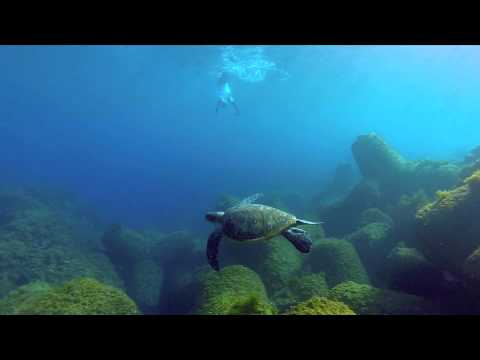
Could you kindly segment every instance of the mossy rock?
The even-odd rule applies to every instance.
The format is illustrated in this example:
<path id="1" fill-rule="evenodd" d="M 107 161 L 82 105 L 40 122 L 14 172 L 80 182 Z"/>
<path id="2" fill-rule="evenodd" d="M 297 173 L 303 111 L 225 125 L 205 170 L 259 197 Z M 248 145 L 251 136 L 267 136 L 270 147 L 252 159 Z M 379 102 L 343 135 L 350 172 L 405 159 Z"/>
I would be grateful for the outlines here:
<path id="1" fill-rule="evenodd" d="M 49 291 L 52 287 L 48 283 L 36 281 L 19 287 L 16 289 L 8 293 L 8 295 L 0 300 L 0 315 L 15 315 L 19 313 L 23 307 L 27 307 L 31 306 L 31 303 L 35 301 Z"/>
<path id="2" fill-rule="evenodd" d="M 305 301 L 315 296 L 324 297 L 328 295 L 328 287 L 324 273 L 315 273 L 292 278 L 289 283 L 289 288 L 294 295 L 297 302 Z"/>
<path id="3" fill-rule="evenodd" d="M 35 281 L 42 281 L 54 284 L 59 284 L 77 277 L 91 277 L 115 287 L 123 288 L 123 282 L 119 277 L 110 261 L 104 254 L 83 250 L 60 244 L 52 245 L 44 248 L 23 241 L 13 236 L 5 236 L 0 230 L 0 296 L 4 296 L 9 291 L 19 286 Z"/>
<path id="4" fill-rule="evenodd" d="M 223 239 L 220 245 L 220 257 L 226 265 L 244 265 L 254 270 L 260 275 L 266 286 L 269 294 L 273 294 L 280 289 L 286 286 L 291 277 L 297 274 L 302 267 L 303 261 L 309 255 L 300 253 L 288 240 L 281 236 L 278 236 L 268 240 L 248 243 L 243 243 L 227 239 Z"/>
<path id="5" fill-rule="evenodd" d="M 354 245 L 359 255 L 369 274 L 371 280 L 380 285 L 384 280 L 382 275 L 386 264 L 386 257 L 394 246 L 394 239 L 392 235 L 391 227 L 385 223 L 371 223 L 364 226 L 346 238 L 350 242 Z"/>
<path id="6" fill-rule="evenodd" d="M 358 221 L 358 227 L 360 228 L 364 226 L 368 225 L 372 223 L 383 223 L 391 227 L 393 227 L 393 221 L 391 217 L 379 209 L 377 208 L 371 208 L 367 209 L 362 212 Z"/>
<path id="7" fill-rule="evenodd" d="M 125 264 L 127 267 L 134 263 L 143 259 L 148 256 L 150 249 L 148 240 L 140 233 L 131 229 L 126 228 L 118 224 L 116 224 L 109 227 L 102 236 L 102 242 L 106 249 L 111 261 L 115 264 Z"/>
<path id="8" fill-rule="evenodd" d="M 345 304 L 341 302 L 328 299 L 326 297 L 322 297 L 316 296 L 304 302 L 298 304 L 293 307 L 286 312 L 285 315 L 356 315 L 354 311 Z"/>
<path id="9" fill-rule="evenodd" d="M 299 276 L 293 276 L 288 283 L 286 287 L 282 288 L 273 294 L 271 298 L 280 310 L 287 308 L 295 304 L 309 299 L 315 296 L 319 296 L 324 297 L 328 295 L 328 287 L 324 273 L 317 273 L 315 274 L 310 274 Z"/>
<path id="10" fill-rule="evenodd" d="M 144 313 L 154 313 L 159 307 L 161 300 L 164 282 L 164 274 L 162 268 L 157 263 L 147 258 L 146 260 L 136 263 L 132 271 L 131 281 L 129 281 L 129 287 L 127 292 L 136 303 L 142 311 Z"/>
<path id="11" fill-rule="evenodd" d="M 122 291 L 118 289 L 101 283 L 94 279 L 86 278 L 79 278 L 70 281 L 61 286 L 50 289 L 42 295 L 27 304 L 22 304 L 18 310 L 18 314 L 25 315 L 132 315 L 139 314 L 136 304 Z"/>
<path id="12" fill-rule="evenodd" d="M 390 146 L 386 144 L 384 140 L 374 133 L 358 136 L 356 140 L 352 145 L 352 153 L 363 176 L 367 178 L 376 179 L 380 179 L 384 182 L 395 182 L 400 178 L 409 170 L 408 161 L 402 157 L 399 153 Z"/>
<path id="13" fill-rule="evenodd" d="M 414 248 L 409 248 L 401 246 L 396 246 L 387 257 L 387 265 L 386 274 L 388 278 L 388 287 L 392 289 L 420 296 L 429 297 L 443 296 L 443 276 L 441 271 L 436 268 L 425 258 L 421 252 Z"/>
<path id="14" fill-rule="evenodd" d="M 276 308 L 269 300 L 263 283 L 259 276 L 252 270 L 246 267 L 238 265 L 224 267 L 219 273 L 212 270 L 203 275 L 196 313 L 202 315 L 233 315 L 246 314 L 271 315 L 276 313 Z"/>
<path id="15" fill-rule="evenodd" d="M 330 290 L 328 298 L 345 303 L 356 313 L 360 315 L 390 315 L 413 314 L 428 314 L 433 312 L 433 305 L 421 297 L 390 290 L 377 288 L 366 284 L 360 284 L 350 281 L 339 284 Z"/>
<path id="16" fill-rule="evenodd" d="M 265 258 L 262 261 L 259 267 L 259 273 L 267 289 L 270 294 L 287 285 L 290 278 L 298 273 L 302 267 L 303 261 L 309 255 L 300 253 L 287 239 L 279 236 L 272 239 L 266 242 L 267 250 Z"/>
<path id="17" fill-rule="evenodd" d="M 480 170 L 465 179 L 462 185 L 449 191 L 437 191 L 437 200 L 422 207 L 416 214 L 416 225 L 418 245 L 426 257 L 434 264 L 439 267 L 447 270 L 458 276 L 462 276 L 464 264 L 468 256 L 480 246 L 480 223 L 477 218 L 477 214 L 480 213 Z"/>
<path id="18" fill-rule="evenodd" d="M 415 215 L 417 211 L 431 201 L 424 190 L 419 190 L 411 194 L 403 194 L 398 201 L 388 207 L 388 212 L 395 224 L 395 227 L 392 234 L 396 243 L 403 241 L 411 247 L 417 247 L 415 228 L 415 221 L 416 223 Z"/>
<path id="19" fill-rule="evenodd" d="M 349 241 L 333 238 L 329 238 L 323 240 L 314 246 L 308 258 L 308 263 L 314 273 L 325 272 L 327 283 L 331 287 L 348 280 L 354 281 L 361 283 L 369 284 L 370 280 L 362 262 L 358 255 L 354 246 Z"/>
<path id="20" fill-rule="evenodd" d="M 382 199 L 378 183 L 372 180 L 364 179 L 355 186 L 345 198 L 333 204 L 322 207 L 318 210 L 318 217 L 324 222 L 323 227 L 329 236 L 342 237 L 356 230 L 358 226 L 358 220 L 359 214 L 366 209 L 380 207 Z"/>

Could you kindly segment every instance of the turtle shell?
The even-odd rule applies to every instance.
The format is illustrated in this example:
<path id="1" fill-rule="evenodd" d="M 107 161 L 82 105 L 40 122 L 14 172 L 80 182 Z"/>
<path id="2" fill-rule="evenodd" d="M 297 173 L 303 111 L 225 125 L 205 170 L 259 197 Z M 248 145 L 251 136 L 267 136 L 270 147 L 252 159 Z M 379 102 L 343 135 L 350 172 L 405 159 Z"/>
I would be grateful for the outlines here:
<path id="1" fill-rule="evenodd" d="M 296 224 L 296 217 L 286 212 L 268 206 L 256 204 L 250 204 L 234 207 L 229 209 L 225 212 L 223 220 L 223 231 L 225 235 L 232 239 L 241 241 L 266 240 L 279 234 L 284 230 Z"/>

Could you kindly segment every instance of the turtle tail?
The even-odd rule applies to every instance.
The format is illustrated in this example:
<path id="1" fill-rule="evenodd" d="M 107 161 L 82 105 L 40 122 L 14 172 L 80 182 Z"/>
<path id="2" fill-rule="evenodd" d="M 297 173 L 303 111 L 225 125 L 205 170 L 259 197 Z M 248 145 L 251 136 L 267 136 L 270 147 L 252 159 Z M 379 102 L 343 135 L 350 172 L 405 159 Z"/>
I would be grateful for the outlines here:
<path id="1" fill-rule="evenodd" d="M 297 219 L 296 225 L 320 225 L 324 223 L 322 222 L 314 222 L 301 219 Z"/>

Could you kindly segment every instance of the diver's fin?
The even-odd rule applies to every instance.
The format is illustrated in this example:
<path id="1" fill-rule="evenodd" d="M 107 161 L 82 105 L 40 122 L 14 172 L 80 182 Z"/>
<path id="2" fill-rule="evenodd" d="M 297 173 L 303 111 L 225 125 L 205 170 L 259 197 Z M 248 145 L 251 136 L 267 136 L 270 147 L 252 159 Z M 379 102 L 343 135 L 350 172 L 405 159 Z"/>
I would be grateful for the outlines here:
<path id="1" fill-rule="evenodd" d="M 208 239 L 207 247 L 207 251 L 206 251 L 208 262 L 213 269 L 217 271 L 219 271 L 219 266 L 217 257 L 218 255 L 219 244 L 221 239 L 222 239 L 223 233 L 222 229 L 220 228 L 211 233 L 211 234 Z"/>
<path id="2" fill-rule="evenodd" d="M 257 200 L 264 195 L 261 193 L 256 193 L 240 201 L 238 204 L 239 205 L 253 204 Z"/>
<path id="3" fill-rule="evenodd" d="M 293 227 L 286 230 L 282 232 L 282 235 L 290 241 L 295 247 L 299 251 L 303 253 L 309 253 L 312 245 L 311 239 L 307 235 L 306 231 L 298 228 Z"/>
<path id="4" fill-rule="evenodd" d="M 314 222 L 306 220 L 301 219 L 297 219 L 296 225 L 320 225 L 324 223 L 322 222 Z"/>

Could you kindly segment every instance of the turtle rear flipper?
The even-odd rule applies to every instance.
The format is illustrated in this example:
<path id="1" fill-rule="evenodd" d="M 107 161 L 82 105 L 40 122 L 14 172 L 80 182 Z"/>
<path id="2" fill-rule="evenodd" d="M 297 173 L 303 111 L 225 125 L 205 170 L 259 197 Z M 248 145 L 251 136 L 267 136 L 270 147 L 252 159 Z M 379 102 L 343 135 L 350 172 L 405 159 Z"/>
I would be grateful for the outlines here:
<path id="1" fill-rule="evenodd" d="M 324 223 L 322 222 L 314 222 L 302 219 L 297 219 L 296 225 L 320 225 Z"/>
<path id="2" fill-rule="evenodd" d="M 308 237 L 306 231 L 298 228 L 293 227 L 286 230 L 281 233 L 287 239 L 294 245 L 297 250 L 303 253 L 307 253 L 311 250 L 312 243 L 311 239 Z"/>
<path id="3" fill-rule="evenodd" d="M 218 255 L 219 244 L 223 236 L 223 232 L 221 228 L 220 228 L 211 233 L 211 234 L 208 239 L 207 246 L 207 256 L 208 262 L 213 269 L 217 271 L 219 271 L 219 266 L 217 257 Z"/>

